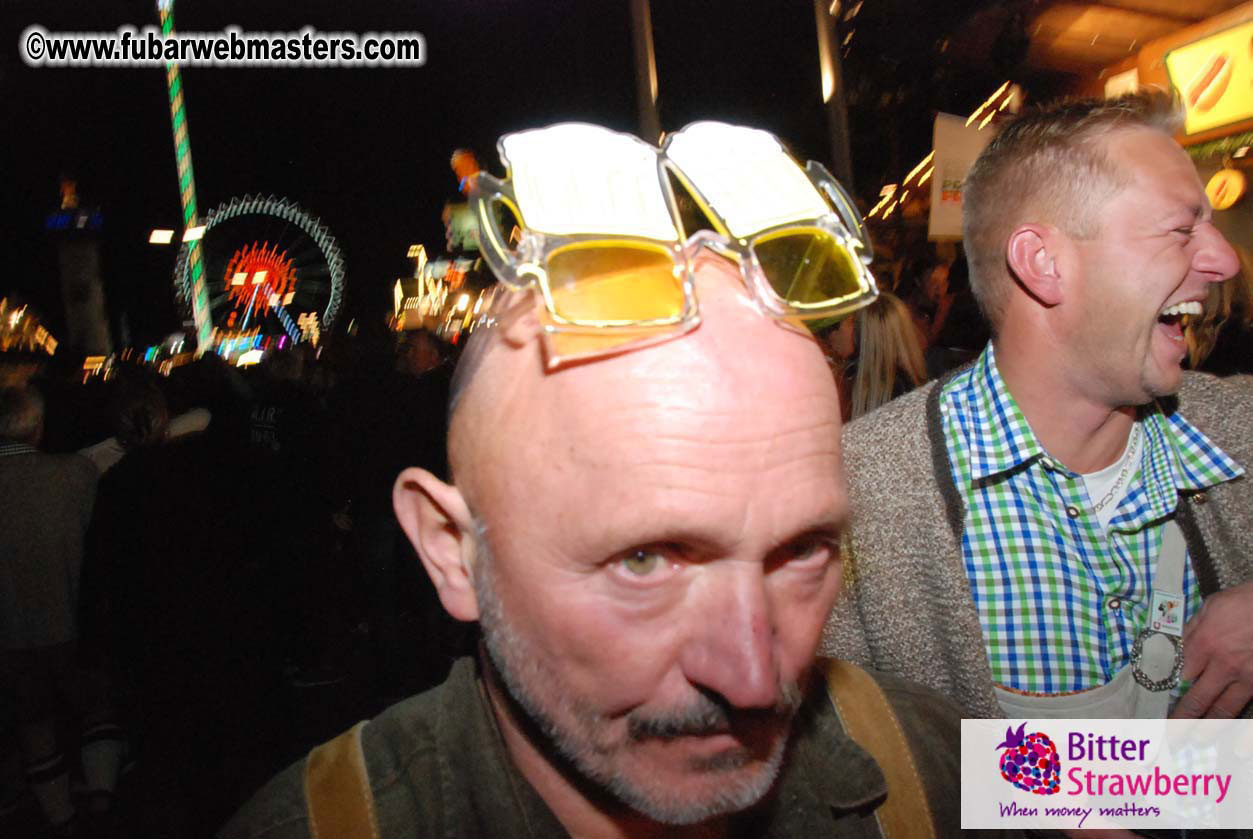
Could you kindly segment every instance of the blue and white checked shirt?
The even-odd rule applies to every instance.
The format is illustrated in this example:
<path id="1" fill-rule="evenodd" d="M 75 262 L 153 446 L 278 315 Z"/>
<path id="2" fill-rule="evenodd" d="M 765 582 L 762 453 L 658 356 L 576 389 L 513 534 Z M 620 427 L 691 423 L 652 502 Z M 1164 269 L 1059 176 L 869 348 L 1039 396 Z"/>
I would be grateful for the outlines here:
<path id="1" fill-rule="evenodd" d="M 1178 413 L 1167 416 L 1155 407 L 1140 417 L 1144 440 L 1139 466 L 1106 531 L 1097 520 L 1082 477 L 1047 455 L 999 374 L 990 344 L 972 368 L 953 378 L 941 393 L 941 412 L 953 477 L 967 508 L 962 544 L 965 565 L 985 638 L 994 682 L 1024 692 L 1051 694 L 1085 690 L 1105 684 L 1128 663 L 1134 639 L 1147 620 L 1152 594 L 1152 576 L 1165 522 L 1176 509 L 1179 491 L 1201 490 L 1237 477 L 1244 470 Z M 1200 594 L 1189 562 L 1185 569 L 1186 620 L 1200 607 Z"/>

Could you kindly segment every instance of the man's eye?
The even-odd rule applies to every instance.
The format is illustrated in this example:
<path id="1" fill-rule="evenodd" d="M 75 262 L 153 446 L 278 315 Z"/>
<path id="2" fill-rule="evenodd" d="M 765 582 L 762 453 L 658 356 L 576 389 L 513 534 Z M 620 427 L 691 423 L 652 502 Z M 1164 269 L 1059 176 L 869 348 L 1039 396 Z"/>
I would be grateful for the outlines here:
<path id="1" fill-rule="evenodd" d="M 815 565 L 824 564 L 836 554 L 836 549 L 832 542 L 826 539 L 813 539 L 795 543 L 787 547 L 782 559 L 789 564 L 805 565 L 810 564 Z"/>
<path id="2" fill-rule="evenodd" d="M 655 572 L 664 565 L 665 561 L 664 557 L 656 551 L 638 550 L 619 561 L 621 565 L 630 575 L 642 577 L 647 576 Z"/>

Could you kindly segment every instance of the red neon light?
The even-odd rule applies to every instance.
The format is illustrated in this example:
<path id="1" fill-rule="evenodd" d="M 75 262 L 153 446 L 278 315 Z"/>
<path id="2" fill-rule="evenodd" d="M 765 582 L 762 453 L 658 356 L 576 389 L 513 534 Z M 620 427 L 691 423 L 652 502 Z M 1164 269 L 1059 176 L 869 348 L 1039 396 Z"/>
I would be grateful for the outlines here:
<path id="1" fill-rule="evenodd" d="M 292 262 L 285 251 L 280 251 L 277 245 L 270 246 L 268 242 L 259 245 L 255 242 L 236 251 L 228 263 L 224 278 L 229 297 L 235 309 L 245 309 L 251 305 L 255 315 L 264 314 L 270 307 L 270 296 L 275 294 L 280 302 L 288 294 L 294 291 L 297 279 Z M 237 275 L 242 275 L 242 282 L 236 282 Z"/>

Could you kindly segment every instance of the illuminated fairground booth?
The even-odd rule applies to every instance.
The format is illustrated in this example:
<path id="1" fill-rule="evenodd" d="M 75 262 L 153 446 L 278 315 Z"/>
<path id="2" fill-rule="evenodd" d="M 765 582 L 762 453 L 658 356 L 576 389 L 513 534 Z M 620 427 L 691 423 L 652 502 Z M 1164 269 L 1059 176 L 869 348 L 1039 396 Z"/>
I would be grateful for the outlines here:
<path id="1" fill-rule="evenodd" d="M 444 245 L 439 256 L 430 257 L 424 244 L 411 244 L 406 255 L 413 263 L 412 276 L 396 278 L 393 288 L 393 308 L 389 321 L 395 332 L 427 329 L 451 343 L 459 343 L 463 334 L 472 330 L 477 318 L 493 292 L 496 283 L 480 257 L 476 218 L 465 200 L 449 200 L 444 206 L 440 216 L 446 233 Z M 473 152 L 459 148 L 452 154 L 451 167 L 457 178 L 459 192 L 465 193 L 470 179 L 481 169 Z"/>
<path id="2" fill-rule="evenodd" d="M 1107 67 L 1085 87 L 1084 93 L 1112 95 L 1139 87 L 1173 87 L 1178 93 L 1187 112 L 1184 133 L 1179 139 L 1194 160 L 1215 211 L 1215 223 L 1247 261 L 1253 250 L 1253 205 L 1247 198 L 1246 180 L 1253 176 L 1250 148 L 1253 144 L 1253 2 L 1245 2 L 1200 21 L 1144 43 L 1134 54 Z M 1233 5 L 1228 3 L 1208 3 L 1208 7 Z"/>
<path id="3" fill-rule="evenodd" d="M 1145 87 L 1175 88 L 1187 111 L 1185 131 L 1179 138 L 1192 156 L 1216 210 L 1215 221 L 1235 246 L 1253 252 L 1253 206 L 1245 195 L 1253 142 L 1253 0 L 1040 0 L 1030 4 L 984 3 L 944 36 L 945 53 L 954 64 L 989 72 L 995 66 L 1007 69 L 987 86 L 987 99 L 970 113 L 936 114 L 933 150 L 884 184 L 866 214 L 873 230 L 885 235 L 914 226 L 933 242 L 954 241 L 960 237 L 961 184 L 966 168 L 994 133 L 999 119 L 1025 105 L 1061 95 L 1111 96 Z"/>

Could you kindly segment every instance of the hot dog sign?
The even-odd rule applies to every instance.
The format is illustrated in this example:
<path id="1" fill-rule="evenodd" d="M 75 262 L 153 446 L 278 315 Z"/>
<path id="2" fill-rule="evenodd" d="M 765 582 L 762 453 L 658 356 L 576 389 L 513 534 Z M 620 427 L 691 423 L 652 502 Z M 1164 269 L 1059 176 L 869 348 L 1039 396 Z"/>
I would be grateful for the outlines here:
<path id="1" fill-rule="evenodd" d="M 1164 58 L 1171 83 L 1178 92 L 1186 108 L 1185 134 L 1190 135 L 1247 119 L 1253 118 L 1253 20 L 1169 51 Z"/>

